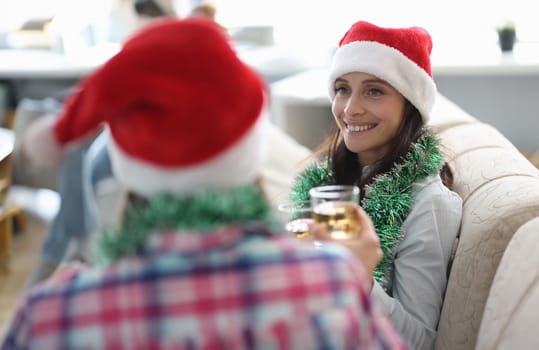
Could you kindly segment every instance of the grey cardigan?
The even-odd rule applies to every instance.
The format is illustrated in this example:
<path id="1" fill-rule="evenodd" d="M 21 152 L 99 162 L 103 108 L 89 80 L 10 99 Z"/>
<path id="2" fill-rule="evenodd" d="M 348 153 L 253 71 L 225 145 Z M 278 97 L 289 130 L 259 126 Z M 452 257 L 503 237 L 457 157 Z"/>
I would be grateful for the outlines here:
<path id="1" fill-rule="evenodd" d="M 462 199 L 444 186 L 439 175 L 434 175 L 414 184 L 412 194 L 413 206 L 402 227 L 405 236 L 395 249 L 394 272 L 390 279 L 387 294 L 378 283 L 374 283 L 371 294 L 398 331 L 408 342 L 413 349 L 433 349 L 436 335 L 436 330 L 440 314 L 447 281 L 447 268 L 452 247 L 460 227 L 462 212 Z"/>

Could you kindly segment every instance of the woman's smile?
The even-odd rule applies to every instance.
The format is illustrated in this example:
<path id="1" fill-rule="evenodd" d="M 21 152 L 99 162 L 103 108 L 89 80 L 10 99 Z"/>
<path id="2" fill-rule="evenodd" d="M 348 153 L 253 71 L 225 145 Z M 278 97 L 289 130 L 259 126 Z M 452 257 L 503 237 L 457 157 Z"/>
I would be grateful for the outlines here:
<path id="1" fill-rule="evenodd" d="M 374 128 L 379 124 L 375 123 L 360 123 L 348 122 L 344 121 L 345 129 L 347 133 L 362 133 L 370 130 Z"/>

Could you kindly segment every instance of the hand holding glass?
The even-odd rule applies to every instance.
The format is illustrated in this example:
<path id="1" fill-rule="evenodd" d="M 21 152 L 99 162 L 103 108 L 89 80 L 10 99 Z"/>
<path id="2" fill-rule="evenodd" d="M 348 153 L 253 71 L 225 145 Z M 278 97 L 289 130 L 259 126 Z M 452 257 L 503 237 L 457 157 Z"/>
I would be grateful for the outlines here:
<path id="1" fill-rule="evenodd" d="M 361 226 L 357 213 L 359 197 L 359 189 L 357 186 L 339 185 L 325 186 L 311 188 L 310 195 L 314 221 L 325 227 L 333 239 L 340 239 L 345 240 L 354 238 L 358 236 Z"/>

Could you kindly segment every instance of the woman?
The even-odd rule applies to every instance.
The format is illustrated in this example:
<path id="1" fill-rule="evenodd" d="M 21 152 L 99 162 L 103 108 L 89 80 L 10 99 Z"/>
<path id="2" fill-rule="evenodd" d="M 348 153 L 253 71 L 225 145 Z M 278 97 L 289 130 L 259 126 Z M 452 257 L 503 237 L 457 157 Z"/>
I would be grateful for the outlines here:
<path id="1" fill-rule="evenodd" d="M 214 22 L 198 19 L 163 21 L 150 26 L 133 36 L 113 58 L 81 83 L 52 130 L 34 139 L 40 144 L 36 151 L 60 152 L 62 148 L 92 134 L 104 123 L 111 135 L 107 139 L 114 176 L 129 193 L 129 208 L 118 229 L 100 235 L 98 251 L 102 264 L 95 267 L 62 269 L 45 283 L 36 286 L 25 296 L 9 329 L 2 349 L 22 348 L 39 349 L 78 348 L 105 349 L 141 348 L 216 349 L 345 349 L 406 349 L 405 345 L 378 308 L 372 306 L 368 293 L 367 275 L 351 254 L 337 245 L 322 251 L 277 231 L 271 207 L 256 182 L 264 154 L 267 120 L 268 90 L 261 78 L 237 57 L 225 33 Z M 373 227 L 368 225 L 360 232 L 364 240 L 377 242 Z"/>
<path id="2" fill-rule="evenodd" d="M 451 248 L 460 226 L 462 202 L 458 195 L 450 190 L 452 177 L 450 170 L 443 162 L 438 140 L 426 124 L 436 93 L 430 66 L 431 38 L 425 30 L 420 28 L 382 28 L 361 20 L 354 24 L 341 40 L 332 62 L 329 77 L 329 94 L 332 100 L 332 111 L 338 128 L 319 149 L 320 161 L 307 168 L 297 179 L 290 197 L 295 200 L 309 199 L 308 190 L 315 186 L 331 184 L 357 184 L 361 190 L 361 205 L 373 220 L 384 254 L 374 273 L 371 294 L 381 305 L 396 328 L 412 345 L 414 349 L 433 349 L 447 279 L 446 275 Z"/>

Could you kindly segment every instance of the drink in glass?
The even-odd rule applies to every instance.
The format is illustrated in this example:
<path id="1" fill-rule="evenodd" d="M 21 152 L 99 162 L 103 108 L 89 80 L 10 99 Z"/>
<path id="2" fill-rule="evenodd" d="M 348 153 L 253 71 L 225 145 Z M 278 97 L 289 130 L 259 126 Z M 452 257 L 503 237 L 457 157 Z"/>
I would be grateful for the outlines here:
<path id="1" fill-rule="evenodd" d="M 325 227 L 333 239 L 350 239 L 356 237 L 360 228 L 360 223 L 358 219 L 357 210 L 359 195 L 359 188 L 356 186 L 335 185 L 331 186 L 326 186 L 316 187 L 310 190 L 311 204 L 313 213 L 312 216 L 315 221 Z"/>

